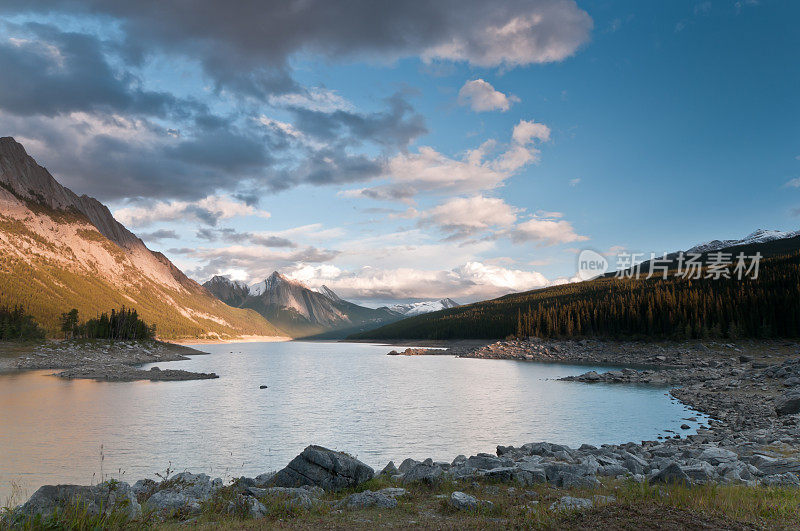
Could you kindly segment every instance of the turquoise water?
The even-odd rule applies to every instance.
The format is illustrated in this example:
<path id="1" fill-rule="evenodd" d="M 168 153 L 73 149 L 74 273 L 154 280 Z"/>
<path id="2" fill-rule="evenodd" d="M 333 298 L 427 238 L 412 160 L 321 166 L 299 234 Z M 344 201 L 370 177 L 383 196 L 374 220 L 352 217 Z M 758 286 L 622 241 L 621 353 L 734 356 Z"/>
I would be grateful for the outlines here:
<path id="1" fill-rule="evenodd" d="M 157 364 L 161 367 L 219 373 L 219 380 L 116 383 L 57 379 L 45 371 L 0 375 L 0 506 L 4 503 L 13 480 L 30 494 L 43 483 L 92 483 L 102 476 L 132 481 L 162 472 L 168 467 L 227 478 L 256 474 L 283 466 L 309 444 L 318 444 L 349 452 L 377 469 L 408 457 L 451 461 L 457 454 L 493 453 L 497 445 L 516 445 L 543 440 L 571 445 L 613 443 L 652 439 L 668 430 L 691 434 L 699 423 L 689 422 L 693 430 L 681 431 L 682 418 L 698 416 L 667 396 L 667 388 L 553 381 L 558 377 L 609 368 L 496 360 L 461 359 L 448 356 L 385 356 L 392 347 L 383 345 L 322 342 L 207 344 L 196 347 L 212 354 L 185 361 Z"/>

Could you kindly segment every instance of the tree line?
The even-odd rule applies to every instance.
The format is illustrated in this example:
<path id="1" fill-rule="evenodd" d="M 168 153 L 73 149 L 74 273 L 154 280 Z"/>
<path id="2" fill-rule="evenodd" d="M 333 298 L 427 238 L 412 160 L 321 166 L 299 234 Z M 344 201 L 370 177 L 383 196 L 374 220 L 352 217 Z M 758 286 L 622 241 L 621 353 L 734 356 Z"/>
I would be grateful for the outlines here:
<path id="1" fill-rule="evenodd" d="M 88 320 L 84 323 L 79 323 L 79 313 L 76 308 L 61 314 L 60 325 L 65 338 L 83 338 L 121 340 L 135 340 L 154 339 L 156 332 L 156 324 L 149 325 L 139 317 L 136 309 L 128 309 L 124 306 L 119 310 L 112 309 L 110 314 L 104 312 L 97 317 Z"/>
<path id="2" fill-rule="evenodd" d="M 367 339 L 443 339 L 466 338 L 494 339 L 508 336 L 554 338 L 587 337 L 688 339 L 713 338 L 779 338 L 800 336 L 800 252 L 763 260 L 758 278 L 687 279 L 670 275 L 667 279 L 604 278 L 521 293 L 407 319 L 351 337 Z"/>
<path id="3" fill-rule="evenodd" d="M 0 340 L 26 340 L 43 339 L 45 336 L 45 331 L 41 328 L 33 317 L 27 313 L 22 306 L 17 305 L 15 306 L 4 306 L 0 307 Z"/>

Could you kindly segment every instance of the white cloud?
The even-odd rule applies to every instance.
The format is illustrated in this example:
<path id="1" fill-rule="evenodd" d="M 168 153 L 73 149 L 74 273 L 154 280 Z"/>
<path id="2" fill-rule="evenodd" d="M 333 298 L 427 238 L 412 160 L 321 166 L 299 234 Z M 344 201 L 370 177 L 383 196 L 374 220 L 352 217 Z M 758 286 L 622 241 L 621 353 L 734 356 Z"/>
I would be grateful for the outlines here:
<path id="1" fill-rule="evenodd" d="M 401 268 L 383 269 L 371 267 L 364 267 L 354 271 L 344 271 L 328 265 L 311 266 L 307 264 L 299 264 L 284 271 L 287 276 L 301 281 L 316 289 L 324 283 L 344 298 L 380 300 L 397 300 L 413 298 L 435 298 L 452 297 L 462 302 L 486 299 L 517 291 L 531 290 L 547 286 L 549 281 L 539 272 L 505 268 L 474 261 L 470 261 L 448 270 L 425 270 L 413 268 Z"/>
<path id="2" fill-rule="evenodd" d="M 517 218 L 518 209 L 507 204 L 502 199 L 479 196 L 474 196 L 467 198 L 454 198 L 421 214 L 421 223 L 429 222 L 434 224 L 444 231 L 452 233 L 454 238 L 462 238 L 474 233 L 496 227 L 508 227 L 514 224 Z"/>
<path id="3" fill-rule="evenodd" d="M 457 61 L 466 61 L 477 66 L 513 66 L 560 61 L 574 54 L 581 44 L 587 41 L 593 23 L 591 18 L 572 1 L 550 1 L 529 4 L 529 11 L 496 24 L 489 23 L 478 27 L 472 34 L 455 36 L 448 42 L 435 46 L 422 54 L 424 60 L 443 59 Z"/>
<path id="4" fill-rule="evenodd" d="M 572 187 L 574 187 L 581 183 L 581 178 L 574 178 L 569 181 L 569 185 Z"/>
<path id="5" fill-rule="evenodd" d="M 497 90 L 489 83 L 482 79 L 474 79 L 476 80 L 467 81 L 460 90 L 458 96 L 458 101 L 461 106 L 469 106 L 474 112 L 483 112 L 496 110 L 507 111 L 514 102 L 520 101 L 516 96 L 509 96 Z"/>
<path id="6" fill-rule="evenodd" d="M 388 183 L 370 187 L 343 191 L 339 194 L 346 197 L 363 197 L 373 199 L 412 202 L 415 196 L 421 193 L 454 194 L 471 194 L 496 188 L 524 166 L 538 161 L 539 150 L 535 147 L 535 143 L 549 141 L 551 131 L 546 125 L 532 121 L 521 120 L 513 129 L 511 141 L 506 150 L 493 158 L 488 157 L 497 147 L 496 140 L 488 140 L 475 149 L 468 151 L 459 159 L 449 157 L 428 146 L 421 146 L 416 153 L 402 153 L 390 158 L 386 170 Z"/>
<path id="7" fill-rule="evenodd" d="M 527 145 L 535 139 L 539 140 L 543 142 L 549 141 L 550 137 L 550 129 L 546 125 L 532 121 L 521 120 L 514 128 L 512 134 L 513 141 L 520 145 Z"/>
<path id="8" fill-rule="evenodd" d="M 553 245 L 570 242 L 579 241 L 587 241 L 588 237 L 577 234 L 570 222 L 564 220 L 546 219 L 535 217 L 534 218 L 516 225 L 511 233 L 512 240 L 519 243 L 532 241 L 537 242 L 541 245 Z"/>
<path id="9" fill-rule="evenodd" d="M 353 104 L 332 90 L 327 89 L 320 87 L 313 87 L 302 92 L 285 94 L 277 96 L 270 96 L 269 100 L 269 104 L 275 107 L 295 107 L 327 113 L 343 110 L 352 111 L 354 108 Z"/>
<path id="10" fill-rule="evenodd" d="M 784 187 L 800 188 L 800 177 L 796 178 L 791 179 L 784 184 Z"/>
<path id="11" fill-rule="evenodd" d="M 220 219 L 227 219 L 239 216 L 257 216 L 263 218 L 270 218 L 270 213 L 256 208 L 243 202 L 237 201 L 225 196 L 209 196 L 201 200 L 192 202 L 182 201 L 156 201 L 146 206 L 125 207 L 114 211 L 115 218 L 123 224 L 132 227 L 145 227 L 156 222 L 186 220 L 198 221 L 210 225 L 215 225 Z"/>

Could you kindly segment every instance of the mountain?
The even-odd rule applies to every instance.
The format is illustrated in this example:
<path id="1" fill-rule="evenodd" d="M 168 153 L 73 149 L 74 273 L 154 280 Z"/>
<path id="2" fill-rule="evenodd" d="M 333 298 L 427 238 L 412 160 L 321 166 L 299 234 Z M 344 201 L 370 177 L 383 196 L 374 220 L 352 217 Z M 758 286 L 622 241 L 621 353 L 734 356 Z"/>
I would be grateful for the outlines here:
<path id="1" fill-rule="evenodd" d="M 423 301 L 405 304 L 400 304 L 389 306 L 391 310 L 401 314 L 406 317 L 408 317 L 456 307 L 460 305 L 448 297 L 440 300 Z"/>
<path id="2" fill-rule="evenodd" d="M 744 238 L 737 240 L 714 240 L 697 245 L 687 250 L 686 253 L 704 253 L 716 251 L 726 248 L 765 243 L 800 236 L 800 230 L 796 231 L 783 231 L 762 229 L 758 229 Z"/>
<path id="3" fill-rule="evenodd" d="M 718 249 L 734 256 L 741 252 L 746 256 L 761 255 L 758 278 L 687 279 L 671 275 L 666 279 L 661 277 L 617 278 L 611 273 L 591 280 L 507 295 L 499 298 L 412 317 L 373 330 L 351 335 L 352 339 L 388 340 L 405 339 L 500 339 L 508 336 L 642 338 L 696 339 L 715 338 L 795 338 L 800 336 L 800 235 L 771 239 L 771 235 L 754 233 L 755 237 L 735 241 L 736 245 Z M 649 271 L 649 263 L 643 263 L 642 273 Z"/>
<path id="4" fill-rule="evenodd" d="M 79 196 L 56 181 L 50 173 L 27 154 L 23 146 L 9 136 L 0 139 L 0 304 L 22 304 L 52 336 L 57 333 L 59 314 L 75 307 L 83 319 L 124 305 L 135 309 L 146 322 L 155 324 L 160 338 L 230 338 L 242 335 L 278 335 L 279 331 L 256 312 L 233 308 L 223 303 L 183 273 L 162 254 L 149 250 L 141 240 L 114 219 L 108 208 L 95 199 L 85 195 Z"/>
<path id="5" fill-rule="evenodd" d="M 402 315 L 387 308 L 371 309 L 343 300 L 325 285 L 317 292 L 297 281 L 289 279 L 276 271 L 266 279 L 250 286 L 244 299 L 236 306 L 254 310 L 294 337 L 342 337 L 347 334 L 372 328 L 401 319 Z M 203 285 L 222 300 L 231 300 L 231 293 L 240 293 L 240 286 L 224 277 L 215 277 Z"/>
<path id="6" fill-rule="evenodd" d="M 225 277 L 216 275 L 202 285 L 202 286 L 227 305 L 235 307 L 241 307 L 249 294 L 249 288 L 246 283 L 239 281 L 232 281 Z"/>

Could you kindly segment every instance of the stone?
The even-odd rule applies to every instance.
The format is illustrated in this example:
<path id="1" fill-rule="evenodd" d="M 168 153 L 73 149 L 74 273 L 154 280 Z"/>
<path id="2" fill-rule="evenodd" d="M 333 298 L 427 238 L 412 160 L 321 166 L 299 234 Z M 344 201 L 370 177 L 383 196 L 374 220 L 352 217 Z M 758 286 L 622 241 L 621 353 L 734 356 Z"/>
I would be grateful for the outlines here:
<path id="1" fill-rule="evenodd" d="M 790 390 L 782 395 L 776 402 L 775 409 L 776 413 L 780 416 L 788 415 L 798 413 L 800 413 L 800 390 Z"/>
<path id="2" fill-rule="evenodd" d="M 489 470 L 502 467 L 506 467 L 514 463 L 512 460 L 506 459 L 502 459 L 489 454 L 482 453 L 475 456 L 469 457 L 466 461 L 466 466 L 480 470 Z"/>
<path id="3" fill-rule="evenodd" d="M 298 487 L 303 485 L 318 486 L 325 490 L 336 491 L 362 483 L 374 477 L 374 470 L 366 464 L 347 454 L 318 446 L 312 445 L 306 448 L 283 469 L 277 472 L 272 482 L 277 487 Z"/>
<path id="4" fill-rule="evenodd" d="M 716 466 L 722 463 L 735 461 L 739 458 L 735 452 L 717 447 L 709 447 L 702 451 L 698 458 L 698 459 L 709 462 L 712 465 Z"/>
<path id="5" fill-rule="evenodd" d="M 715 469 L 707 462 L 702 461 L 693 465 L 680 467 L 682 470 L 692 482 L 705 483 L 715 478 Z"/>
<path id="6" fill-rule="evenodd" d="M 93 516 L 101 514 L 110 514 L 116 511 L 124 513 L 127 518 L 132 519 L 138 518 L 141 514 L 141 507 L 132 488 L 126 482 L 108 481 L 98 485 L 89 487 L 74 485 L 46 485 L 41 487 L 20 507 L 20 511 L 23 515 L 30 516 L 41 515 L 45 518 L 58 510 L 80 503 L 84 504 L 87 514 Z"/>
<path id="7" fill-rule="evenodd" d="M 683 424 L 680 426 L 682 430 L 687 430 L 691 429 L 691 426 L 687 424 Z"/>
<path id="8" fill-rule="evenodd" d="M 478 505 L 478 500 L 474 497 L 461 491 L 456 491 L 451 494 L 448 502 L 451 507 L 460 510 L 470 510 L 477 509 Z"/>
<path id="9" fill-rule="evenodd" d="M 800 479 L 796 474 L 788 473 L 769 475 L 761 479 L 761 484 L 766 486 L 789 487 L 800 487 Z"/>
<path id="10" fill-rule="evenodd" d="M 395 497 L 379 491 L 377 492 L 367 490 L 362 492 L 353 494 L 343 500 L 340 505 L 350 509 L 361 509 L 373 507 L 384 509 L 389 509 L 397 507 L 398 503 Z"/>
<path id="11" fill-rule="evenodd" d="M 594 507 L 592 499 L 584 498 L 578 498 L 569 496 L 565 496 L 550 505 L 551 510 L 565 511 L 587 509 Z"/>
<path id="12" fill-rule="evenodd" d="M 653 483 L 674 484 L 689 484 L 690 480 L 686 473 L 681 468 L 679 465 L 673 462 L 665 468 L 652 476 L 649 480 Z"/>
<path id="13" fill-rule="evenodd" d="M 399 473 L 404 474 L 416 466 L 420 462 L 410 458 L 408 458 L 402 461 L 398 469 Z"/>
<path id="14" fill-rule="evenodd" d="M 393 476 L 398 474 L 399 472 L 393 461 L 390 461 L 381 471 L 378 475 L 384 475 Z"/>
<path id="15" fill-rule="evenodd" d="M 256 519 L 265 517 L 268 513 L 267 508 L 259 501 L 254 497 L 238 494 L 235 499 L 230 501 L 227 506 L 226 511 L 229 514 Z"/>
<path id="16" fill-rule="evenodd" d="M 420 463 L 403 475 L 403 482 L 407 484 L 415 482 L 420 482 L 429 484 L 433 484 L 439 481 L 443 474 L 443 470 L 439 467 L 431 464 Z"/>

